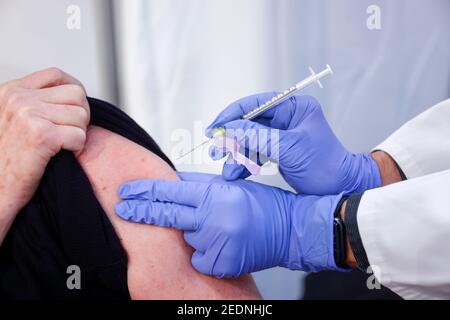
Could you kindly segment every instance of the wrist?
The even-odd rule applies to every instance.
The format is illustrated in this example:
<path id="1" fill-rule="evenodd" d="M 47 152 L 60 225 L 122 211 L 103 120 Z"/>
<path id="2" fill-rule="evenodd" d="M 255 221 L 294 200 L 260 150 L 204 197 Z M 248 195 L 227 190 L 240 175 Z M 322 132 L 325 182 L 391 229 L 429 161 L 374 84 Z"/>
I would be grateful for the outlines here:
<path id="1" fill-rule="evenodd" d="M 298 195 L 291 212 L 291 219 L 289 237 L 289 245 L 286 254 L 288 263 L 281 265 L 294 270 L 302 270 L 308 272 L 316 272 L 324 270 L 334 270 L 345 271 L 336 265 L 334 255 L 334 223 L 335 211 L 342 197 L 342 195 L 324 196 L 304 196 Z"/>
<path id="2" fill-rule="evenodd" d="M 401 174 L 397 165 L 390 155 L 382 151 L 376 151 L 372 152 L 371 156 L 374 161 L 377 165 L 380 173 L 382 186 L 385 186 L 394 183 L 402 181 Z"/>
<path id="3" fill-rule="evenodd" d="M 14 204 L 10 199 L 6 199 L 3 193 L 4 192 L 0 192 L 3 196 L 0 196 L 0 245 L 2 244 L 4 239 L 12 224 L 19 210 L 16 210 Z"/>
<path id="4" fill-rule="evenodd" d="M 18 181 L 14 177 L 10 175 L 0 174 L 0 246 L 3 240 L 21 208 L 21 203 L 23 203 L 23 200 L 21 200 L 20 186 Z"/>
<path id="5" fill-rule="evenodd" d="M 371 155 L 367 153 L 349 153 L 345 162 L 349 164 L 346 170 L 343 171 L 345 183 L 342 185 L 341 190 L 346 195 L 357 193 L 361 193 L 367 190 L 378 188 L 382 186 L 381 172 L 377 163 Z"/>

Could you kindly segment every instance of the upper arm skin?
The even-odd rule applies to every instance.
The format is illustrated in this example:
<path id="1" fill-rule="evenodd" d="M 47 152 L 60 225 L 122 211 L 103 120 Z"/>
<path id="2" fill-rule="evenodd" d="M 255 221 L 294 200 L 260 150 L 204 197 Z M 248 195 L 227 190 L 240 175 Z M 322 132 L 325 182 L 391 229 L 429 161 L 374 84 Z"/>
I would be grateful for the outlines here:
<path id="1" fill-rule="evenodd" d="M 88 131 L 85 149 L 77 157 L 88 177 L 94 190 L 96 196 L 109 218 L 128 256 L 128 286 L 130 294 L 133 299 L 258 299 L 260 296 L 251 277 L 247 276 L 232 280 L 221 280 L 201 274 L 192 267 L 190 260 L 192 249 L 183 240 L 182 233 L 176 230 L 141 224 L 131 223 L 120 219 L 114 212 L 114 204 L 118 202 L 118 189 L 121 184 L 128 181 L 138 179 L 160 179 L 177 180 L 176 174 L 167 164 L 154 154 L 138 145 L 116 134 L 98 127 L 91 126 Z"/>

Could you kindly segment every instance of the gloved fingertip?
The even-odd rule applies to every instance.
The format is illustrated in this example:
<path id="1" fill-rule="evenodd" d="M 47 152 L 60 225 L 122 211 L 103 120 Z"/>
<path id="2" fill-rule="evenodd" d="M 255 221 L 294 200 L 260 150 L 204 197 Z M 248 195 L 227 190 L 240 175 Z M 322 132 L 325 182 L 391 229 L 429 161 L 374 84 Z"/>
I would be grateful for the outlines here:
<path id="1" fill-rule="evenodd" d="M 211 275 L 211 271 L 207 266 L 204 257 L 203 253 L 200 252 L 196 250 L 193 254 L 191 258 L 191 263 L 195 270 L 206 275 Z"/>
<path id="2" fill-rule="evenodd" d="M 232 129 L 236 129 L 244 127 L 243 126 L 247 120 L 237 119 L 239 120 L 234 120 L 230 121 L 225 124 L 224 125 L 225 130 L 230 130 L 232 131 L 227 131 L 227 136 L 231 137 L 233 134 L 233 133 Z"/>
<path id="3" fill-rule="evenodd" d="M 245 167 L 239 164 L 229 164 L 225 163 L 223 167 L 222 174 L 223 178 L 228 181 L 231 181 L 239 179 L 241 175 L 244 171 Z"/>
<path id="4" fill-rule="evenodd" d="M 118 194 L 120 198 L 125 198 L 130 192 L 131 188 L 127 183 L 123 184 L 119 187 Z"/>
<path id="5" fill-rule="evenodd" d="M 188 172 L 178 171 L 176 171 L 176 173 L 177 177 L 181 180 L 185 180 L 186 178 L 189 174 Z"/>
<path id="6" fill-rule="evenodd" d="M 132 220 L 133 216 L 133 214 L 130 209 L 131 209 L 127 204 L 127 203 L 123 201 L 115 204 L 115 213 L 121 218 L 128 221 Z"/>
<path id="7" fill-rule="evenodd" d="M 213 145 L 213 146 L 210 147 L 208 153 L 211 159 L 215 160 L 219 160 L 226 156 L 227 153 L 224 150 L 220 149 Z"/>
<path id="8" fill-rule="evenodd" d="M 211 138 L 212 136 L 212 129 L 210 128 L 206 128 L 204 132 L 204 133 L 206 137 Z"/>
<path id="9" fill-rule="evenodd" d="M 213 131 L 216 126 L 215 123 L 210 124 L 207 128 L 206 128 L 204 132 L 205 136 L 209 137 L 207 138 L 212 138 L 213 136 Z"/>
<path id="10" fill-rule="evenodd" d="M 240 175 L 239 178 L 241 179 L 245 179 L 251 176 L 252 175 L 250 171 L 246 168 L 244 166 L 244 169 Z"/>

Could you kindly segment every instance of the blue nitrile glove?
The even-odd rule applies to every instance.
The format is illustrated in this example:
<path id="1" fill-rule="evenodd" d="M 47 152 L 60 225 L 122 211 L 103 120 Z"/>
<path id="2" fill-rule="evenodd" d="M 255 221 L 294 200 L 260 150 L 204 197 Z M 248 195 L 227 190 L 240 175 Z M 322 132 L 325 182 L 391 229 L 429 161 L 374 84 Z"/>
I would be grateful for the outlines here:
<path id="1" fill-rule="evenodd" d="M 280 172 L 287 182 L 297 191 L 302 193 L 319 195 L 360 192 L 381 186 L 380 172 L 376 163 L 369 154 L 356 154 L 349 151 L 343 146 L 334 134 L 324 116 L 320 105 L 317 100 L 309 96 L 294 96 L 258 117 L 252 121 L 244 120 L 237 120 L 244 114 L 272 98 L 276 93 L 263 93 L 241 99 L 227 107 L 213 122 L 206 130 L 206 135 L 211 137 L 214 128 L 224 126 L 228 136 L 236 140 L 241 146 L 273 159 L 278 163 Z M 250 173 L 240 164 L 228 159 L 224 165 L 222 175 L 227 180 L 249 177 Z M 216 159 L 224 157 L 226 153 L 213 146 L 210 152 L 211 158 Z"/>
<path id="2" fill-rule="evenodd" d="M 184 238 L 195 250 L 191 261 L 195 269 L 205 274 L 220 277 L 236 277 L 243 274 L 277 266 L 306 271 L 317 271 L 325 269 L 340 270 L 335 264 L 333 252 L 333 214 L 341 196 L 302 196 L 277 188 L 245 180 L 227 182 L 220 176 L 197 173 L 180 173 L 181 181 L 140 180 L 124 184 L 120 187 L 119 195 L 124 201 L 117 204 L 115 208 L 117 214 L 125 220 L 179 229 L 184 231 Z"/>

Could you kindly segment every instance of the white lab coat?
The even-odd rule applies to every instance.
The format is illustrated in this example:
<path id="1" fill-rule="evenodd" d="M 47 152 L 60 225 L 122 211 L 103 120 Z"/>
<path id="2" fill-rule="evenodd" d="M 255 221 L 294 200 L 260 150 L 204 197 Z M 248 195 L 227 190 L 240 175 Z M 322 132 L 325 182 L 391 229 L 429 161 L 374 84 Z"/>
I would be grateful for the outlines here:
<path id="1" fill-rule="evenodd" d="M 404 122 L 437 102 L 447 98 L 449 91 L 450 50 L 449 33 L 450 1 L 446 0 L 379 0 L 375 1 L 349 0 L 230 0 L 224 1 L 184 0 L 114 0 L 118 69 L 121 106 L 149 132 L 175 164 L 178 170 L 220 173 L 222 163 L 208 160 L 208 148 L 178 160 L 182 137 L 191 137 L 185 151 L 204 141 L 203 129 L 229 103 L 244 96 L 259 92 L 285 89 L 308 74 L 308 65 L 319 71 L 328 62 L 334 70 L 334 76 L 323 79 L 324 91 L 317 86 L 311 86 L 301 93 L 314 96 L 321 102 L 327 119 L 336 134 L 347 148 L 356 152 L 366 151 L 381 141 Z M 284 268 L 274 268 L 253 274 L 265 299 L 297 299 L 301 290 L 303 273 L 290 271 Z M 366 23 L 370 15 L 366 11 L 372 4 L 381 8 L 381 30 L 368 30 Z M 259 182 L 284 188 L 289 188 L 280 175 L 254 177 Z M 8 37 L 8 33 L 0 32 L 0 36 Z"/>
<path id="2" fill-rule="evenodd" d="M 450 299 L 450 99 L 436 105 L 405 124 L 375 149 L 384 151 L 391 155 L 403 170 L 409 180 L 381 188 L 365 192 L 361 200 L 357 216 L 360 235 L 370 263 L 375 276 L 379 282 L 406 299 Z"/>

